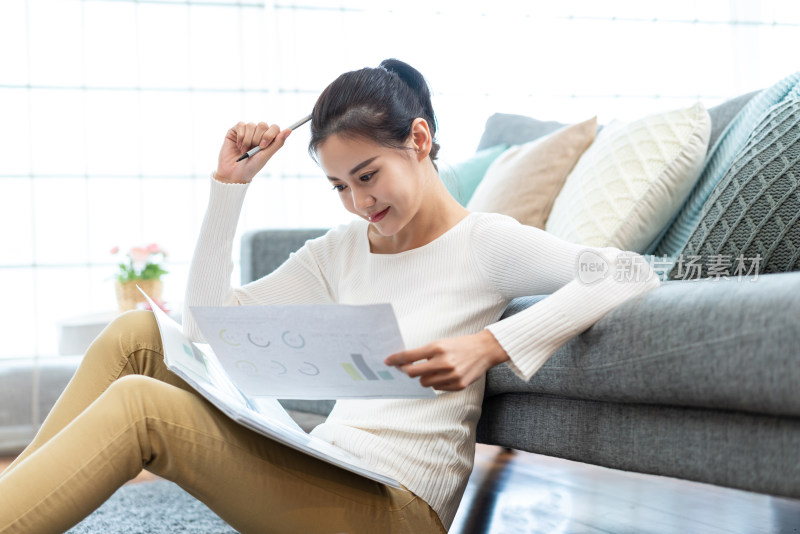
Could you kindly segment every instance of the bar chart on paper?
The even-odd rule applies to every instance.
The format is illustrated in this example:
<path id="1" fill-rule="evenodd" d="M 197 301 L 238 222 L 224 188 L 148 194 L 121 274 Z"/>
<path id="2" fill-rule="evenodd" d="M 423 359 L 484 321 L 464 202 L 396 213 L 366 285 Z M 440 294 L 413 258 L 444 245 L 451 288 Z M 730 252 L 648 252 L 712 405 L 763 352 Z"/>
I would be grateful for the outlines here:
<path id="1" fill-rule="evenodd" d="M 433 398 L 436 394 L 399 370 L 383 363 L 386 357 L 405 348 L 396 318 L 390 304 L 357 305 L 325 304 L 315 305 L 200 307 L 192 308 L 193 316 L 226 372 L 245 395 L 286 399 L 401 398 Z"/>
<path id="2" fill-rule="evenodd" d="M 352 362 L 342 362 L 341 365 L 352 379 L 356 381 L 365 380 L 392 380 L 394 378 L 390 372 L 386 370 L 381 370 L 373 371 L 367 364 L 362 354 L 354 354 L 356 353 L 350 355 L 352 359 Z"/>

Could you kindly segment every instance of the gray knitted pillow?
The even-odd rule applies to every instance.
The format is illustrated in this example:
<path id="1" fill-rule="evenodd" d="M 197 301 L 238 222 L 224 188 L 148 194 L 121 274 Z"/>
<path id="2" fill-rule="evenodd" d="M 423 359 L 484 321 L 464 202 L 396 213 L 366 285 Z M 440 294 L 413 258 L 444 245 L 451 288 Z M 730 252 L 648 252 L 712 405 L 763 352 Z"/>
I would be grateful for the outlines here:
<path id="1" fill-rule="evenodd" d="M 786 100 L 770 109 L 752 133 L 744 149 L 711 194 L 698 224 L 669 274 L 669 279 L 692 279 L 700 277 L 721 277 L 800 270 L 800 99 Z"/>

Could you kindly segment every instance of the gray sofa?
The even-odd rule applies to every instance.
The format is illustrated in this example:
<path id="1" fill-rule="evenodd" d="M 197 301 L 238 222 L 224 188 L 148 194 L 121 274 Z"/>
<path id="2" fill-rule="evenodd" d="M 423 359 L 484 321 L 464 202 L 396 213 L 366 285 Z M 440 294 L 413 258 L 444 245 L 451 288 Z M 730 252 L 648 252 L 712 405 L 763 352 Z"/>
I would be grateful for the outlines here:
<path id="1" fill-rule="evenodd" d="M 561 348 L 528 383 L 519 380 L 505 364 L 489 370 L 477 441 L 619 469 L 668 476 L 800 499 L 800 271 L 763 274 L 742 279 L 669 280 L 655 290 L 622 305 Z M 246 233 L 242 243 L 242 284 L 271 272 L 305 241 L 323 234 L 326 229 L 271 229 Z M 489 119 L 479 149 L 499 143 L 519 144 L 548 133 L 561 126 L 512 115 L 495 115 Z M 730 100 L 709 110 L 712 120 L 711 147 L 756 92 Z M 323 419 L 334 403 L 322 401 L 283 401 L 309 428 Z M 518 298 L 509 305 L 502 318 L 508 317 L 547 297 L 542 295 Z"/>

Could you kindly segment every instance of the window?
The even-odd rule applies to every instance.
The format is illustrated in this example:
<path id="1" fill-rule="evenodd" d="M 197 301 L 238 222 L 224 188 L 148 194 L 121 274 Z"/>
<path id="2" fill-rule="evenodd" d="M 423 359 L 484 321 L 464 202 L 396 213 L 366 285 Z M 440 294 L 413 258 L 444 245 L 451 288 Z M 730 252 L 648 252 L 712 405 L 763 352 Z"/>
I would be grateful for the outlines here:
<path id="1" fill-rule="evenodd" d="M 701 100 L 707 105 L 772 84 L 797 68 L 784 52 L 792 49 L 800 22 L 800 9 L 792 1 L 680 0 L 657 3 L 632 1 L 545 3 L 498 1 L 487 3 L 357 0 L 348 2 L 292 1 L 4 0 L 0 5 L 0 129 L 0 284 L 5 302 L 0 312 L 4 335 L 0 358 L 48 356 L 57 353 L 57 322 L 71 316 L 115 308 L 110 248 L 157 242 L 170 252 L 165 288 L 167 301 L 180 304 L 196 234 L 207 202 L 209 179 L 225 130 L 239 120 L 266 120 L 286 125 L 307 114 L 320 91 L 340 73 L 394 57 L 408 61 L 426 75 L 433 88 L 444 164 L 466 158 L 474 151 L 487 117 L 497 111 L 563 121 L 578 121 L 597 114 L 601 123 L 616 119 L 627 120 Z M 240 221 L 240 232 L 259 227 L 330 226 L 350 219 L 306 152 L 307 128 L 298 133 L 251 187 Z"/>

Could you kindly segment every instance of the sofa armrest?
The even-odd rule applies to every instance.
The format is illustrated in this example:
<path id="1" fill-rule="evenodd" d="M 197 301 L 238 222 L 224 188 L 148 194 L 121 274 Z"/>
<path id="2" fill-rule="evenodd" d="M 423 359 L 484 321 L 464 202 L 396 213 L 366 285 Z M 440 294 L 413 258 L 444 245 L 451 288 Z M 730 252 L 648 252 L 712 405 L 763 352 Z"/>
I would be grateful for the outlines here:
<path id="1" fill-rule="evenodd" d="M 240 257 L 241 263 L 241 281 L 243 285 L 258 279 L 270 273 L 282 264 L 289 256 L 293 252 L 301 248 L 306 241 L 320 236 L 326 233 L 327 229 L 314 228 L 310 229 L 264 229 L 247 232 L 242 236 Z"/>

